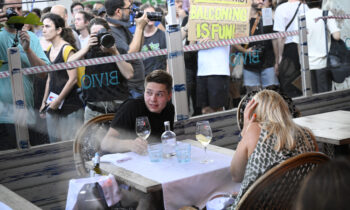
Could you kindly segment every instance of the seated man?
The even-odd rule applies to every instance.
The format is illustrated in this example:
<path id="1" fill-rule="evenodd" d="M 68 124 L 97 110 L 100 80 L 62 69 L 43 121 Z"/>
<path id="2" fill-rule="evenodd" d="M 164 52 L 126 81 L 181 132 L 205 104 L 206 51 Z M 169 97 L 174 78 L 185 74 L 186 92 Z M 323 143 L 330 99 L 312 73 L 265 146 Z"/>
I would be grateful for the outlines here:
<path id="1" fill-rule="evenodd" d="M 131 99 L 124 102 L 119 108 L 111 124 L 111 126 L 101 143 L 101 149 L 106 152 L 127 152 L 132 151 L 142 155 L 147 149 L 147 142 L 160 142 L 162 132 L 164 132 L 164 121 L 170 121 L 171 127 L 173 129 L 174 115 L 174 107 L 170 101 L 172 94 L 172 78 L 166 71 L 160 70 L 155 70 L 148 75 L 145 80 L 145 90 L 143 98 Z M 155 206 L 159 205 L 157 199 L 159 195 L 157 194 L 145 194 L 134 189 L 128 190 L 121 189 L 122 199 L 121 203 L 123 207 L 137 207 L 136 210 L 159 209 Z M 138 116 L 147 116 L 151 126 L 151 135 L 147 141 L 137 137 L 135 130 L 135 121 Z"/>
<path id="2" fill-rule="evenodd" d="M 135 122 L 137 117 L 142 116 L 147 116 L 151 126 L 151 135 L 148 142 L 159 142 L 161 135 L 164 131 L 164 121 L 170 121 L 171 127 L 173 129 L 174 115 L 174 107 L 170 102 L 172 94 L 172 77 L 166 72 L 161 70 L 157 70 L 150 73 L 145 80 L 145 90 L 143 98 L 131 99 L 124 102 L 118 110 L 113 121 L 112 121 L 111 126 L 101 143 L 101 150 L 108 152 L 127 152 L 132 151 L 141 154 L 147 149 L 147 141 L 137 137 L 135 130 Z"/>

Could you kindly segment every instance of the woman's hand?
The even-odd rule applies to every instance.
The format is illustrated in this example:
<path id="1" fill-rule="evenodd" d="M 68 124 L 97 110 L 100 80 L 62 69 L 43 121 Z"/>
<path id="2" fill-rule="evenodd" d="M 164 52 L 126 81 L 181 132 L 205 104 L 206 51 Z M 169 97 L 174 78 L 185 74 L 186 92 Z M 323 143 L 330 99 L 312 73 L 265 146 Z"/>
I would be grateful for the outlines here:
<path id="1" fill-rule="evenodd" d="M 57 100 L 52 101 L 49 106 L 49 108 L 53 110 L 57 110 L 61 103 L 61 102 L 56 99 Z"/>
<path id="2" fill-rule="evenodd" d="M 252 122 L 254 122 L 256 118 L 256 114 L 254 113 L 253 115 L 253 113 L 255 109 L 258 104 L 253 98 L 247 105 L 245 108 L 244 113 L 244 124 L 243 129 L 241 135 L 244 136 L 245 132 Z"/>
<path id="3" fill-rule="evenodd" d="M 41 108 L 40 106 L 39 113 L 41 118 L 44 119 L 46 116 L 45 112 L 42 111 L 45 109 L 46 105 L 46 103 L 42 103 Z"/>

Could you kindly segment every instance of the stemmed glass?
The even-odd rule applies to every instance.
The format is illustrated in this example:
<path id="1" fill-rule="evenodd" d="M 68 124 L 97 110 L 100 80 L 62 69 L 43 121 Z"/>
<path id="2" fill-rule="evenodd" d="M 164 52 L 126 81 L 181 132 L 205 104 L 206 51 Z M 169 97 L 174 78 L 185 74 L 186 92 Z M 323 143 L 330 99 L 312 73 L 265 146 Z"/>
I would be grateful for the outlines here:
<path id="1" fill-rule="evenodd" d="M 196 139 L 201 143 L 204 148 L 205 154 L 205 159 L 199 162 L 206 164 L 211 162 L 214 160 L 208 160 L 207 157 L 207 151 L 206 153 L 207 147 L 211 141 L 212 137 L 212 132 L 209 123 L 209 121 L 200 121 L 196 123 Z"/>
<path id="2" fill-rule="evenodd" d="M 151 131 L 151 127 L 147 116 L 136 117 L 136 123 L 135 127 L 136 133 L 138 136 L 144 140 L 148 140 L 147 139 L 150 135 Z"/>

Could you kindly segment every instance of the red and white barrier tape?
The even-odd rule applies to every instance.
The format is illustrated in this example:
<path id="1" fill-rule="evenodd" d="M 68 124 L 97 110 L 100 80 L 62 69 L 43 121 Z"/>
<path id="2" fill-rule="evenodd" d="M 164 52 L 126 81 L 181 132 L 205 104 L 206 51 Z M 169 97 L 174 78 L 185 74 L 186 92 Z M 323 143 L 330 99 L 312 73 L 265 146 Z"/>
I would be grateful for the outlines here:
<path id="1" fill-rule="evenodd" d="M 155 51 L 141 52 L 111 56 L 89 59 L 81 60 L 65 63 L 61 63 L 42 66 L 38 66 L 26 68 L 22 69 L 23 74 L 27 75 L 53 71 L 65 69 L 69 69 L 78 67 L 83 66 L 88 66 L 102 64 L 110 63 L 120 61 L 132 60 L 158 56 L 165 55 L 167 54 L 167 49 L 161 49 Z M 184 52 L 195 51 L 217 47 L 232 45 L 240 44 L 244 44 L 250 42 L 254 42 L 259 41 L 268 40 L 285 37 L 298 35 L 299 31 L 291 31 L 274 33 L 258 35 L 246 37 L 236 38 L 228 40 L 223 40 L 203 43 L 185 46 L 183 47 Z M 0 72 L 0 78 L 10 77 L 9 71 Z"/>
<path id="2" fill-rule="evenodd" d="M 316 22 L 321 19 L 350 19 L 350 15 L 340 15 L 338 16 L 324 16 L 316 18 L 315 17 L 315 22 Z"/>

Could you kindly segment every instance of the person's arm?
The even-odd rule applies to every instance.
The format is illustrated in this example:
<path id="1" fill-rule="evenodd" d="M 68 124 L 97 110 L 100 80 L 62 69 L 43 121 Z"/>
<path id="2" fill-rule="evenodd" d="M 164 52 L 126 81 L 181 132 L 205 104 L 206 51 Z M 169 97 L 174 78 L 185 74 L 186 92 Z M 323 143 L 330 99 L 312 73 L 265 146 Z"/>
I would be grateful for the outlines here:
<path id="1" fill-rule="evenodd" d="M 134 70 L 131 64 L 125 61 L 117 61 L 116 64 L 120 70 L 122 74 L 125 78 L 129 80 L 129 79 L 133 78 L 134 74 Z M 102 51 L 107 52 L 113 55 L 118 55 L 120 54 L 115 45 L 114 45 L 110 48 L 104 48 L 102 45 Z"/>
<path id="2" fill-rule="evenodd" d="M 46 62 L 39 58 L 36 54 L 30 47 L 30 38 L 29 34 L 25 31 L 21 31 L 20 34 L 20 41 L 24 51 L 25 51 L 26 54 L 31 65 L 32 66 L 39 66 L 46 65 Z"/>
<path id="3" fill-rule="evenodd" d="M 278 53 L 278 60 L 279 58 L 278 63 L 278 64 L 282 61 L 282 57 L 284 49 L 285 42 L 286 38 L 278 38 L 277 43 L 278 49 L 277 47 Z"/>
<path id="4" fill-rule="evenodd" d="M 105 137 L 102 139 L 101 144 L 101 149 L 104 151 L 112 153 L 130 152 L 131 151 L 139 154 L 143 154 L 147 149 L 147 141 L 139 138 L 134 139 L 136 140 L 128 139 L 119 139 L 119 132 L 115 129 L 111 127 L 108 131 Z"/>
<path id="5" fill-rule="evenodd" d="M 340 40 L 341 36 L 340 31 L 338 31 L 333 33 L 332 32 L 332 37 L 336 40 Z"/>
<path id="6" fill-rule="evenodd" d="M 89 38 L 88 43 L 85 47 L 81 49 L 69 57 L 67 61 L 68 62 L 76 61 L 81 59 L 87 54 L 91 47 L 96 46 L 98 43 L 98 39 L 95 35 L 91 35 Z"/>
<path id="7" fill-rule="evenodd" d="M 232 157 L 231 165 L 230 169 L 233 181 L 238 182 L 242 182 L 244 176 L 247 163 L 250 156 L 253 152 L 256 146 L 259 139 L 260 131 L 260 127 L 258 123 L 255 122 L 250 125 L 242 139 L 239 143 L 236 150 L 233 159 Z"/>
<path id="8" fill-rule="evenodd" d="M 50 78 L 50 74 L 48 74 L 47 80 L 46 82 L 44 94 L 41 107 L 40 106 L 39 112 L 41 112 L 44 108 L 46 104 L 47 99 L 49 94 L 49 90 Z M 40 116 L 43 117 L 45 116 Z"/>
<path id="9" fill-rule="evenodd" d="M 136 27 L 135 31 L 134 36 L 130 44 L 129 43 L 129 48 L 128 53 L 133 53 L 138 52 L 140 51 L 142 46 L 143 46 L 144 35 L 143 34 L 144 28 L 148 22 L 147 15 L 145 12 L 142 17 L 135 19 L 136 23 Z"/>
<path id="10" fill-rule="evenodd" d="M 278 42 L 278 40 L 277 39 L 273 39 L 272 41 L 273 51 L 275 56 L 275 60 L 274 69 L 276 75 L 278 75 L 278 71 L 279 57 Z"/>
<path id="11" fill-rule="evenodd" d="M 244 112 L 244 126 L 242 130 L 241 134 L 243 138 L 239 143 L 236 150 L 235 154 L 232 160 L 230 169 L 232 178 L 235 182 L 241 182 L 244 176 L 245 170 L 248 160 L 249 156 L 251 155 L 255 148 L 259 138 L 260 132 L 260 128 L 259 124 L 255 120 L 257 115 L 253 113 L 257 105 L 257 103 L 252 99 L 247 105 Z"/>
<path id="12" fill-rule="evenodd" d="M 49 108 L 54 110 L 58 108 L 61 103 L 68 95 L 72 90 L 74 86 L 77 82 L 77 69 L 69 69 L 71 70 L 66 70 L 68 75 L 68 80 L 62 90 L 59 94 L 57 98 L 52 102 L 50 104 Z M 74 53 L 72 52 L 71 51 L 68 57 L 69 57 Z"/>

